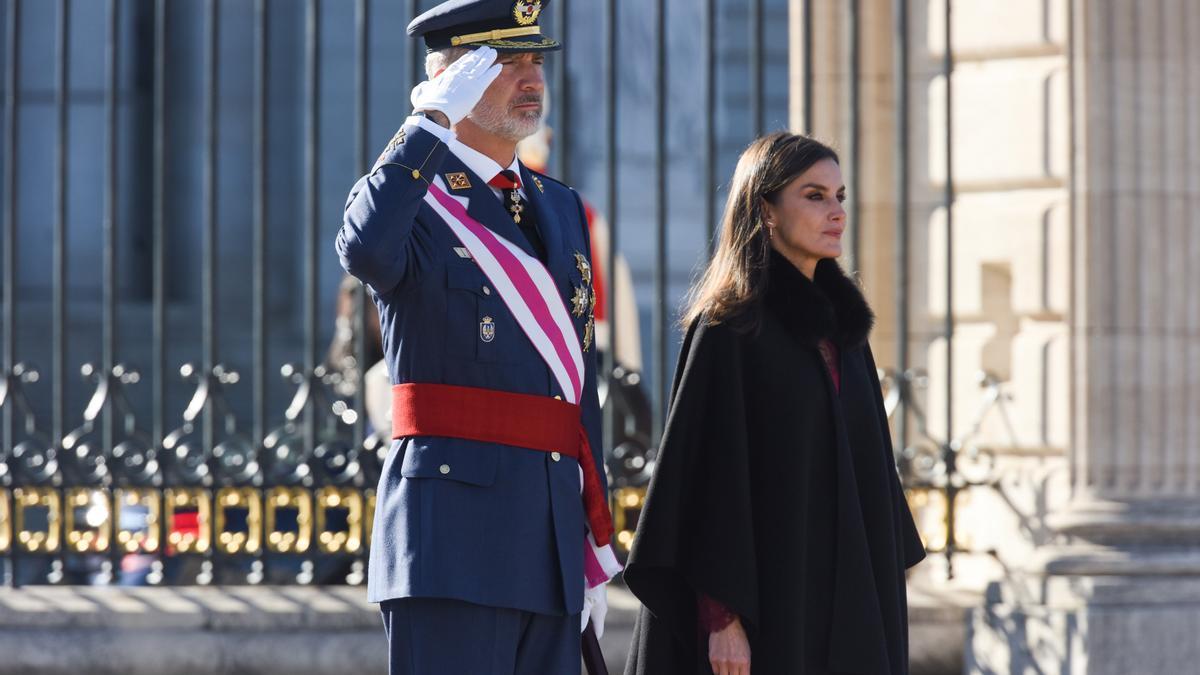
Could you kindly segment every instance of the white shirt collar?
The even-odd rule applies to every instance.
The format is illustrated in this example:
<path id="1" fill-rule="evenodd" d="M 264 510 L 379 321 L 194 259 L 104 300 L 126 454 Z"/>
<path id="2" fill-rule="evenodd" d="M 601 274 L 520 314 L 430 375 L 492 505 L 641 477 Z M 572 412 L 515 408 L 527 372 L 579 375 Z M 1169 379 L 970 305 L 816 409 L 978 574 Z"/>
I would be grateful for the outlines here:
<path id="1" fill-rule="evenodd" d="M 456 137 L 448 142 L 449 149 L 474 173 L 485 181 L 489 181 L 505 168 L 487 156 L 461 142 Z M 507 168 L 519 177 L 521 175 L 519 161 L 515 155 L 512 162 Z"/>

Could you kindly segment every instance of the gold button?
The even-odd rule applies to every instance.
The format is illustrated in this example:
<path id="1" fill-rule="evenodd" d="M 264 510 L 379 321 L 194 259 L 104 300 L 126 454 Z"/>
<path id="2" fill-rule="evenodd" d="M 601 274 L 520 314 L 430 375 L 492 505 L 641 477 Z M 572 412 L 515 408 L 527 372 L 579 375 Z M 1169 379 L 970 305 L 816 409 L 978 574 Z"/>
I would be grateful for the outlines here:
<path id="1" fill-rule="evenodd" d="M 556 462 L 560 461 L 561 459 L 561 454 L 558 452 L 552 452 L 551 455 L 551 459 Z"/>
<path id="2" fill-rule="evenodd" d="M 421 175 L 419 170 L 417 169 L 413 169 L 411 173 L 413 178 L 416 179 L 420 179 Z"/>
<path id="3" fill-rule="evenodd" d="M 450 466 L 447 464 L 442 464 L 439 468 L 439 472 L 444 475 L 448 474 L 450 471 Z"/>
<path id="4" fill-rule="evenodd" d="M 491 293 L 491 289 L 487 286 L 483 286 L 482 288 L 482 292 L 486 295 L 490 295 Z"/>
<path id="5" fill-rule="evenodd" d="M 559 395 L 555 395 L 554 398 L 556 400 L 562 400 L 562 397 Z"/>

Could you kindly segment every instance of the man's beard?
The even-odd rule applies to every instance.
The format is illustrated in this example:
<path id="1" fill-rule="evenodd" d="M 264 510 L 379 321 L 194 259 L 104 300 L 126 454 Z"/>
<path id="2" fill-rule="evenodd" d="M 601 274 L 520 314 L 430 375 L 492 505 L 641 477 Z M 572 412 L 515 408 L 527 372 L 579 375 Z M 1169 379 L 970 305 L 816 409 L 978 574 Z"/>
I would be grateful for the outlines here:
<path id="1" fill-rule="evenodd" d="M 538 130 L 542 118 L 541 95 L 531 94 L 519 97 L 510 103 L 509 109 L 503 109 L 481 100 L 467 116 L 482 129 L 496 136 L 516 142 L 528 137 Z M 539 103 L 539 109 L 526 111 L 514 111 L 512 107 L 530 103 Z"/>

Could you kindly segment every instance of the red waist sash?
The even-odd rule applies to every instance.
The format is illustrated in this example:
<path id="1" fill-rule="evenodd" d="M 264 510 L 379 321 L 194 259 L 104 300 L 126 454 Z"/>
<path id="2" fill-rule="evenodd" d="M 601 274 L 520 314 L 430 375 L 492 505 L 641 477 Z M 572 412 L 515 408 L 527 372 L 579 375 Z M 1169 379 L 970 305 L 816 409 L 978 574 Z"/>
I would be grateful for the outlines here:
<path id="1" fill-rule="evenodd" d="M 455 438 L 508 445 L 546 452 L 556 452 L 576 459 L 583 472 L 583 501 L 589 525 L 597 544 L 603 546 L 609 543 L 613 530 L 610 513 L 593 457 L 589 441 L 581 422 L 581 408 L 568 402 L 548 397 L 450 385 L 409 383 L 392 386 L 392 437 L 431 436 Z"/>

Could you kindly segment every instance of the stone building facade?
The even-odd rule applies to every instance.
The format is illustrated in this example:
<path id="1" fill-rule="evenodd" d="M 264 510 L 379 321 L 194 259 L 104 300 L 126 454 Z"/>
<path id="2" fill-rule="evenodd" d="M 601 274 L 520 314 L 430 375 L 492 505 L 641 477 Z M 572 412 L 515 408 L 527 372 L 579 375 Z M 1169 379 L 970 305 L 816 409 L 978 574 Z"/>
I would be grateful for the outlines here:
<path id="1" fill-rule="evenodd" d="M 952 250 L 947 251 L 945 0 L 910 0 L 908 11 L 908 316 L 908 361 L 929 376 L 914 398 L 925 415 L 909 415 L 909 442 L 935 447 L 946 438 L 947 382 L 952 390 L 952 435 L 966 452 L 996 457 L 992 484 L 968 489 L 958 497 L 956 542 L 974 552 L 956 556 L 950 581 L 944 556 L 934 556 L 914 573 L 914 582 L 974 589 L 984 594 L 968 622 L 967 656 L 969 672 L 1182 673 L 1200 654 L 1200 529 L 1196 525 L 1200 472 L 1197 405 L 1200 389 L 1200 303 L 1194 293 L 1200 273 L 1200 232 L 1194 214 L 1200 192 L 1200 48 L 1200 6 L 1186 0 L 1072 0 L 950 1 Z M 859 163 L 861 208 L 852 217 L 860 239 L 857 267 L 879 316 L 874 348 L 884 369 L 897 364 L 897 171 L 896 4 L 891 0 L 861 0 Z M 848 136 L 847 2 L 814 0 L 812 122 L 804 124 L 803 45 L 793 30 L 792 124 L 845 147 Z M 945 545 L 944 498 L 919 490 L 911 496 L 929 547 Z M 944 327 L 947 310 L 955 319 L 949 372 Z M 946 305 L 947 264 L 952 265 L 953 305 Z M 980 388 L 980 372 L 992 374 L 999 388 Z M 797 29 L 802 3 L 793 1 L 792 21 Z M 1002 405 L 984 406 L 998 392 Z"/>

